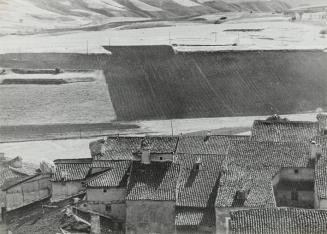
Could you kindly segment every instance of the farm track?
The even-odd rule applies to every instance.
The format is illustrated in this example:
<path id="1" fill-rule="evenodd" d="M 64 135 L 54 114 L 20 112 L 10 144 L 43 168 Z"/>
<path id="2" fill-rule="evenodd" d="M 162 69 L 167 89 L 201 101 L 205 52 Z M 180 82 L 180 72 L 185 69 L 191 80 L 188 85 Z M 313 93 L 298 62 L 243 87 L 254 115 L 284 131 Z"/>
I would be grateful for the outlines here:
<path id="1" fill-rule="evenodd" d="M 109 47 L 113 55 L 55 54 L 14 54 L 0 55 L 0 66 L 19 68 L 50 68 L 59 67 L 63 69 L 103 69 L 111 98 L 118 121 L 155 119 L 213 117 L 255 115 L 268 115 L 274 113 L 288 114 L 311 110 L 319 107 L 323 108 L 327 106 L 327 54 L 319 51 L 261 51 L 223 52 L 174 54 L 169 46 L 160 46 L 120 47 Z"/>

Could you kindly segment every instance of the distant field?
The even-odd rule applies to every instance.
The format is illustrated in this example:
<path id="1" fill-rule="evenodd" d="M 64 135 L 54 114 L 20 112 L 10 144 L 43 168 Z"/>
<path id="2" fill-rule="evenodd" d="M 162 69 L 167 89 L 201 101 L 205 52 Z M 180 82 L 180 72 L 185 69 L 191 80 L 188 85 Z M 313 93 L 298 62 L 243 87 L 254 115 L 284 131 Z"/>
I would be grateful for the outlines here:
<path id="1" fill-rule="evenodd" d="M 0 55 L 0 66 L 13 67 L 46 68 L 59 67 L 69 69 L 103 69 L 111 98 L 118 120 L 166 119 L 178 118 L 217 117 L 223 116 L 266 115 L 274 113 L 295 113 L 327 107 L 327 65 L 327 54 L 319 51 L 257 51 L 174 54 L 169 46 L 147 46 L 145 47 L 111 47 L 112 55 L 52 54 L 24 54 L 20 56 L 16 54 Z"/>

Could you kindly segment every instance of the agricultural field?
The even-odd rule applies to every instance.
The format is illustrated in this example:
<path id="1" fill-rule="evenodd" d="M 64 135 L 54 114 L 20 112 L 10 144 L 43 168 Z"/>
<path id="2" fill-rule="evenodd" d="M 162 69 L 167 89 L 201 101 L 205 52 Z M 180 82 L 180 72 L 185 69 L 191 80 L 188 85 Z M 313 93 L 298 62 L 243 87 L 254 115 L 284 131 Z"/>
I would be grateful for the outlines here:
<path id="1" fill-rule="evenodd" d="M 0 55 L 0 65 L 7 67 L 19 67 L 40 68 L 59 67 L 63 69 L 103 69 L 112 104 L 116 114 L 116 120 L 123 121 L 154 119 L 193 118 L 208 117 L 268 115 L 275 113 L 284 114 L 298 113 L 318 109 L 324 109 L 327 105 L 326 95 L 327 89 L 326 75 L 327 71 L 327 54 L 320 51 L 258 51 L 182 53 L 174 54 L 170 46 L 145 46 L 113 47 L 109 48 L 113 55 L 53 54 L 23 54 L 21 60 L 17 54 Z"/>

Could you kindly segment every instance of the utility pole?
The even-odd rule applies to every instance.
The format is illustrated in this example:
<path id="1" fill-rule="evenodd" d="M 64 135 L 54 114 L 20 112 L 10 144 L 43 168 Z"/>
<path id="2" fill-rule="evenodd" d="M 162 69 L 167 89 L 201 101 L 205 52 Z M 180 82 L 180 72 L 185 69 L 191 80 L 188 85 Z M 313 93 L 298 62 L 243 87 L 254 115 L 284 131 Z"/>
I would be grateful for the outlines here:
<path id="1" fill-rule="evenodd" d="M 171 135 L 174 136 L 173 122 L 172 118 L 171 121 Z"/>
<path id="2" fill-rule="evenodd" d="M 86 42 L 86 53 L 88 56 L 88 39 Z"/>

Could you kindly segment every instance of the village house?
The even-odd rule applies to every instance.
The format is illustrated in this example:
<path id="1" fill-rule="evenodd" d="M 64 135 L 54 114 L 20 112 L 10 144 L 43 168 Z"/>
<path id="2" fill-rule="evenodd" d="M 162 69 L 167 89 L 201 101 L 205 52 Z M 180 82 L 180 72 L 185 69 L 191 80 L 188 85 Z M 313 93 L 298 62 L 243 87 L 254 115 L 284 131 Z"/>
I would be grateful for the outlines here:
<path id="1" fill-rule="evenodd" d="M 147 136 L 143 138 L 139 146 L 133 153 L 133 160 L 137 161 L 141 161 L 144 163 L 148 163 L 158 161 L 173 161 L 173 157 L 175 153 L 177 147 L 178 141 L 178 137 L 168 136 Z"/>
<path id="2" fill-rule="evenodd" d="M 249 140 L 256 141 L 262 141 L 285 142 L 295 142 L 310 143 L 311 139 L 318 135 L 319 135 L 319 122 L 299 121 L 289 121 L 259 120 L 255 120 L 252 127 L 251 139 Z"/>
<path id="3" fill-rule="evenodd" d="M 211 135 L 209 131 L 206 135 L 202 136 L 197 135 L 195 136 L 181 136 L 179 140 L 177 148 L 176 153 L 181 154 L 212 154 L 219 155 L 226 154 L 228 148 L 231 141 L 236 140 L 249 140 L 250 136 L 232 135 Z"/>
<path id="4" fill-rule="evenodd" d="M 281 194 L 286 191 L 274 191 L 273 184 L 273 178 L 277 173 L 282 172 L 282 175 L 289 179 L 292 178 L 288 173 L 290 168 L 295 174 L 295 170 L 300 170 L 312 166 L 311 153 L 311 146 L 305 143 L 277 142 L 236 141 L 232 141 L 227 154 L 222 166 L 223 170 L 218 191 L 215 205 L 216 217 L 216 227 L 217 233 L 225 233 L 228 228 L 229 216 L 229 211 L 237 210 L 259 208 L 272 208 L 277 206 L 275 194 Z M 302 196 L 297 196 L 297 205 L 301 204 L 303 199 L 308 202 L 306 197 Z M 300 192 L 291 187 L 287 188 L 283 187 L 283 189 L 287 189 L 291 192 Z M 308 177 L 303 180 L 305 181 L 311 180 L 312 173 L 308 173 Z M 314 198 L 313 195 L 310 199 L 310 203 L 313 204 Z M 297 178 L 301 183 L 303 178 Z M 281 168 L 289 168 L 285 171 Z M 306 174 L 304 170 L 301 175 Z M 293 204 L 287 204 L 288 206 Z"/>
<path id="5" fill-rule="evenodd" d="M 231 212 L 230 227 L 227 233 L 234 234 L 274 234 L 278 233 L 303 234 L 319 234 L 326 233 L 327 229 L 326 222 L 327 224 L 327 211 L 310 209 L 288 208 L 273 208 L 269 209 L 251 209 L 235 211 Z"/>
<path id="6" fill-rule="evenodd" d="M 55 171 L 53 175 L 51 180 L 52 188 L 52 196 L 51 201 L 59 201 L 70 197 L 85 191 L 85 189 L 82 184 L 84 181 L 90 170 L 92 162 L 92 158 L 81 158 L 77 159 L 58 159 L 54 161 L 55 165 Z"/>
<path id="7" fill-rule="evenodd" d="M 16 157 L 12 159 L 8 158 L 5 157 L 4 153 L 0 153 L 0 188 L 1 186 L 0 195 L 0 221 L 2 221 L 4 217 L 6 208 L 6 192 L 2 190 L 2 189 L 7 181 L 15 181 L 22 180 L 22 179 L 35 174 L 36 172 L 37 166 L 24 162 L 23 162 L 21 157 Z"/>
<path id="8" fill-rule="evenodd" d="M 13 183 L 9 182 L 9 184 L 4 186 L 2 189 L 5 193 L 6 203 L 6 211 L 10 211 L 18 208 L 32 204 L 32 203 L 40 201 L 50 197 L 51 195 L 51 191 L 50 174 L 45 174 L 39 173 L 22 179 L 18 179 L 18 181 Z"/>
<path id="9" fill-rule="evenodd" d="M 107 170 L 92 177 L 85 183 L 86 189 L 86 200 L 87 202 L 83 204 L 83 209 L 86 209 L 94 211 L 102 215 L 110 218 L 120 224 L 125 223 L 126 211 L 126 206 L 125 202 L 127 185 L 128 175 L 131 162 L 129 161 L 116 161 L 112 163 L 112 167 L 107 169 Z"/>
<path id="10" fill-rule="evenodd" d="M 177 185 L 176 214 L 175 225 L 176 233 L 215 233 L 215 201 L 220 180 L 222 170 L 221 166 L 226 155 L 202 154 L 178 154 L 176 163 L 180 164 L 180 171 Z"/>
<path id="11" fill-rule="evenodd" d="M 141 162 L 134 161 L 131 166 L 131 173 L 128 184 L 126 202 L 126 234 L 160 233 L 165 234 L 174 233 L 176 194 L 176 188 L 179 171 L 179 165 L 171 162 L 150 162 L 150 164 Z"/>
<path id="12" fill-rule="evenodd" d="M 92 157 L 94 161 L 101 161 L 122 160 L 133 160 L 133 152 L 137 150 L 140 147 L 143 137 L 134 137 L 108 136 L 103 139 L 96 141 L 90 143 L 89 146 Z"/>

